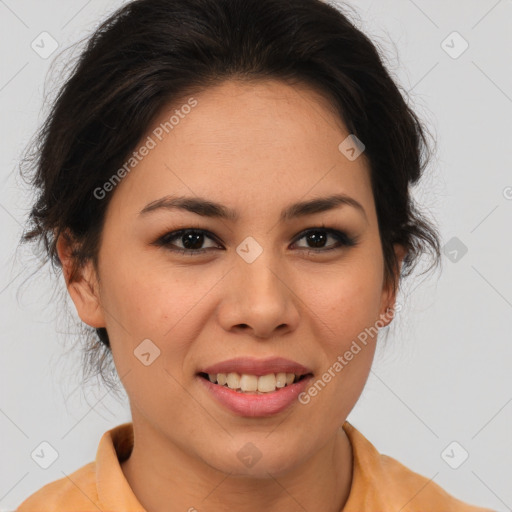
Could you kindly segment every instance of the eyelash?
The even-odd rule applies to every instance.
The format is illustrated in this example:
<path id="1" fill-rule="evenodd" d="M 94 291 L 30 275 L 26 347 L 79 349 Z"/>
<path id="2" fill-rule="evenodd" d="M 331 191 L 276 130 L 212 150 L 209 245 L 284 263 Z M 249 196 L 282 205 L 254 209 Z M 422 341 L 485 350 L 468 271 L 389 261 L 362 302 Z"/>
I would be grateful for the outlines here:
<path id="1" fill-rule="evenodd" d="M 170 232 L 165 234 L 156 240 L 153 244 L 160 247 L 164 247 L 173 252 L 185 255 L 194 256 L 204 253 L 211 249 L 217 248 L 190 249 L 179 249 L 171 247 L 170 242 L 188 233 L 203 234 L 215 242 L 219 243 L 214 235 L 207 230 L 196 228 L 188 228 Z M 355 247 L 358 243 L 358 237 L 352 237 L 341 231 L 323 226 L 319 227 L 309 228 L 301 232 L 297 237 L 293 243 L 297 242 L 312 232 L 324 232 L 334 237 L 337 241 L 339 245 L 325 249 L 312 249 L 302 248 L 299 250 L 305 250 L 309 254 L 317 254 L 326 252 L 345 247 Z"/>

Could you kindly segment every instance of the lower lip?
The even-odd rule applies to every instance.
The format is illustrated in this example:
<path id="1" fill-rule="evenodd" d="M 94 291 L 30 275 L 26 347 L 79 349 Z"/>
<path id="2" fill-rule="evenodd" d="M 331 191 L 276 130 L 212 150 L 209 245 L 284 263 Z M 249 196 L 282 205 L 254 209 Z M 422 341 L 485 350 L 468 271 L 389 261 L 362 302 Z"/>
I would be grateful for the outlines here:
<path id="1" fill-rule="evenodd" d="M 278 389 L 273 392 L 262 394 L 256 394 L 240 393 L 226 387 L 215 384 L 208 380 L 200 376 L 197 377 L 203 384 L 206 388 L 217 400 L 231 411 L 239 415 L 249 417 L 262 417 L 274 415 L 284 410 L 297 400 L 298 395 L 305 390 L 313 376 L 309 375 L 298 382 Z"/>

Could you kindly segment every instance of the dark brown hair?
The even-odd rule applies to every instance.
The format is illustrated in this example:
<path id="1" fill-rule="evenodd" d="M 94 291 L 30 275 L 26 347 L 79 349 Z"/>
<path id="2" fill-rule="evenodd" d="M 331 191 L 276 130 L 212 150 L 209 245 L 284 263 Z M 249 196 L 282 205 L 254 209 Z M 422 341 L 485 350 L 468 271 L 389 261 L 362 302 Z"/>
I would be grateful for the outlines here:
<path id="1" fill-rule="evenodd" d="M 44 256 L 58 272 L 61 266 L 55 247 L 59 235 L 68 236 L 75 242 L 75 266 L 72 279 L 86 261 L 92 261 L 96 267 L 103 223 L 111 194 L 100 200 L 94 194 L 126 161 L 163 107 L 184 97 L 229 79 L 249 81 L 279 79 L 291 84 L 307 84 L 326 97 L 349 131 L 365 144 L 384 255 L 386 282 L 394 282 L 399 272 L 392 244 L 401 243 L 407 251 L 400 275 L 407 276 L 422 253 L 430 251 L 436 265 L 440 260 L 439 237 L 435 227 L 418 212 L 410 194 L 410 186 L 419 180 L 429 159 L 426 131 L 386 69 L 376 47 L 348 18 L 342 11 L 320 0 L 135 0 L 120 8 L 98 27 L 89 39 L 69 77 L 60 90 L 44 123 L 37 135 L 30 184 L 39 192 L 21 241 L 42 241 Z M 107 329 L 98 328 L 89 347 L 92 355 L 109 348 Z"/>

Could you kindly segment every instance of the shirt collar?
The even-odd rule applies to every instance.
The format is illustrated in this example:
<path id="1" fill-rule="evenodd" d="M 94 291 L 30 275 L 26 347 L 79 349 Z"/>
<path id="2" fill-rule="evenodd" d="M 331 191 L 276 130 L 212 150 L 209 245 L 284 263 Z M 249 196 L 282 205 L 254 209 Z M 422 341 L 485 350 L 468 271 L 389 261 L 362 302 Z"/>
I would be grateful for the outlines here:
<path id="1" fill-rule="evenodd" d="M 98 447 L 96 457 L 96 480 L 99 501 L 106 510 L 121 510 L 125 512 L 146 512 L 137 499 L 123 473 L 120 463 L 130 456 L 134 441 L 132 421 L 117 426 L 103 434 Z"/>
<path id="2" fill-rule="evenodd" d="M 108 510 L 123 510 L 123 512 L 146 512 L 134 494 L 122 471 L 121 464 L 130 454 L 134 444 L 133 423 L 128 422 L 117 426 L 104 433 L 100 441 L 96 456 L 96 479 L 99 502 Z M 352 446 L 353 467 L 352 480 L 349 496 L 342 512 L 349 512 L 365 510 L 369 506 L 383 511 L 390 502 L 385 495 L 385 491 L 377 484 L 380 480 L 376 472 L 380 465 L 380 455 L 374 446 L 354 427 L 346 420 L 342 427 Z"/>

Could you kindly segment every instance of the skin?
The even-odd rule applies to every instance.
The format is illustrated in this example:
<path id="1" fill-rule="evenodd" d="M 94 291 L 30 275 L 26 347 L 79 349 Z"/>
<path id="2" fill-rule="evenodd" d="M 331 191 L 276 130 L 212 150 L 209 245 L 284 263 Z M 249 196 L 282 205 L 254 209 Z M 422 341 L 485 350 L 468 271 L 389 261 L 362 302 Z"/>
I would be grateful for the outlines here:
<path id="1" fill-rule="evenodd" d="M 57 245 L 69 291 L 81 319 L 91 326 L 108 328 L 114 361 L 130 401 L 135 437 L 133 452 L 121 467 L 137 498 L 149 512 L 199 510 L 339 512 L 348 498 L 352 479 L 352 450 L 341 426 L 359 398 L 371 368 L 376 340 L 371 341 L 307 406 L 295 402 L 283 412 L 266 418 L 239 417 L 212 399 L 196 375 L 205 366 L 238 356 L 283 356 L 309 367 L 317 379 L 346 351 L 361 332 L 374 325 L 396 301 L 391 288 L 384 285 L 384 264 L 368 165 L 364 155 L 350 162 L 337 147 L 349 134 L 326 100 L 310 88 L 270 80 L 250 84 L 228 81 L 193 96 L 199 103 L 115 188 L 104 225 L 97 272 L 89 263 L 77 281 L 69 282 L 70 250 L 62 238 Z M 147 204 L 168 194 L 206 197 L 236 210 L 241 217 L 236 221 L 202 217 L 186 211 L 160 209 L 146 215 L 138 215 Z M 349 205 L 280 223 L 279 214 L 288 204 L 342 192 L 361 202 L 367 216 Z M 179 254 L 150 244 L 166 233 L 189 227 L 210 230 L 219 240 L 207 238 L 195 247 L 218 248 L 196 256 Z M 316 247 L 307 237 L 296 238 L 303 230 L 324 226 L 358 237 L 358 245 L 329 250 Z M 144 366 L 132 352 L 147 337 L 162 351 L 150 366 Z M 237 254 L 236 247 L 249 235 L 264 249 L 251 265 Z M 257 447 L 263 456 L 251 469 L 241 464 L 236 453 L 249 441 Z M 150 131 L 172 115 L 175 105 L 161 112 Z M 329 236 L 324 247 L 336 247 L 336 239 Z M 184 249 L 182 237 L 171 243 Z M 400 246 L 395 247 L 400 262 L 404 255 Z"/>

